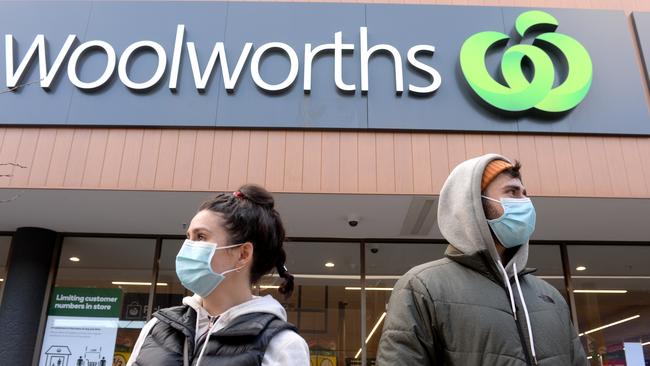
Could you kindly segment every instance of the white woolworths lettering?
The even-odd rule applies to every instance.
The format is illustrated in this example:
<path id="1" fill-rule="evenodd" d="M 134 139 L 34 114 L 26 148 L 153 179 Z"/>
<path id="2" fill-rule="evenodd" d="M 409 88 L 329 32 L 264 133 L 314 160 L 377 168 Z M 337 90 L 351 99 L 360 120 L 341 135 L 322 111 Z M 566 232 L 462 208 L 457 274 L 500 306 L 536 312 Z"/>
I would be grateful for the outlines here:
<path id="1" fill-rule="evenodd" d="M 203 93 L 206 87 L 216 62 L 218 58 L 220 64 L 225 88 L 229 92 L 234 91 L 238 79 L 244 66 L 249 53 L 252 47 L 252 43 L 246 43 L 239 58 L 232 75 L 230 74 L 224 46 L 223 42 L 217 42 L 213 50 L 207 65 L 201 76 L 197 53 L 193 42 L 188 42 L 187 44 L 190 61 L 196 88 Z"/>
<path id="2" fill-rule="evenodd" d="M 274 92 L 285 90 L 295 82 L 299 69 L 299 60 L 296 51 L 287 44 L 279 42 L 272 42 L 261 45 L 253 54 L 251 62 L 251 76 L 256 85 L 265 91 Z M 165 49 L 158 43 L 146 40 L 133 43 L 124 50 L 120 57 L 118 68 L 119 79 L 127 87 L 133 90 L 145 90 L 160 82 L 167 67 L 167 57 Z M 113 75 L 117 61 L 115 50 L 109 43 L 98 39 L 80 44 L 73 52 L 68 62 L 67 72 L 71 83 L 79 89 L 91 90 L 103 86 Z M 45 36 L 41 34 L 37 35 L 16 69 L 14 61 L 14 50 L 15 44 L 13 35 L 7 33 L 5 37 L 6 71 L 6 82 L 8 89 L 16 88 L 38 52 L 39 71 L 41 87 L 46 89 L 50 87 L 77 38 L 74 34 L 69 35 L 49 70 L 47 66 L 47 53 Z M 253 47 L 251 42 L 245 43 L 234 69 L 231 74 L 226 55 L 226 48 L 223 42 L 216 42 L 205 68 L 201 70 L 194 41 L 186 44 L 196 90 L 203 93 L 218 61 L 225 89 L 229 92 L 234 91 Z M 350 92 L 356 91 L 356 85 L 346 83 L 343 79 L 343 52 L 354 52 L 355 44 L 343 43 L 343 32 L 335 32 L 334 43 L 319 45 L 313 48 L 311 43 L 305 44 L 303 89 L 306 94 L 310 94 L 312 87 L 312 62 L 318 55 L 327 51 L 334 51 L 334 79 L 336 87 L 341 91 Z M 360 27 L 361 89 L 362 93 L 367 93 L 369 88 L 368 71 L 370 58 L 378 52 L 387 52 L 394 60 L 395 90 L 398 95 L 402 94 L 404 89 L 402 59 L 400 53 L 394 46 L 382 43 L 368 48 L 368 27 Z M 417 94 L 429 94 L 434 92 L 441 86 L 442 78 L 436 69 L 416 59 L 418 54 L 434 55 L 435 47 L 428 45 L 415 45 L 408 50 L 407 62 L 417 70 L 429 76 L 431 80 L 430 85 L 420 86 L 409 84 L 408 91 Z M 279 50 L 289 58 L 290 66 L 288 74 L 282 82 L 275 84 L 267 83 L 260 74 L 260 60 L 268 51 Z M 146 48 L 152 49 L 156 53 L 158 60 L 157 68 L 150 79 L 139 83 L 132 81 L 127 71 L 129 61 L 135 51 Z M 94 81 L 86 82 L 79 79 L 77 72 L 77 65 L 82 55 L 90 49 L 98 49 L 107 55 L 106 66 L 101 76 Z M 185 25 L 178 24 L 172 56 L 170 78 L 168 86 L 171 92 L 176 92 L 185 35 Z"/>
<path id="3" fill-rule="evenodd" d="M 47 57 L 45 41 L 45 36 L 42 34 L 37 35 L 19 65 L 17 70 L 14 69 L 14 39 L 12 34 L 5 35 L 6 63 L 6 84 L 8 88 L 14 88 L 18 85 L 23 74 L 29 65 L 38 49 L 40 80 L 40 84 L 42 88 L 48 89 L 57 73 L 71 47 L 77 38 L 76 35 L 69 35 L 66 40 L 61 50 L 55 60 L 49 72 L 47 70 Z"/>
<path id="4" fill-rule="evenodd" d="M 118 68 L 118 75 L 123 84 L 129 88 L 135 90 L 145 90 L 153 86 L 159 82 L 164 74 L 166 68 L 167 60 L 166 53 L 163 47 L 158 43 L 150 41 L 141 41 L 132 44 L 126 48 L 120 57 Z M 128 77 L 127 67 L 129 59 L 135 51 L 140 48 L 150 48 L 154 50 L 157 55 L 158 61 L 158 66 L 152 77 L 148 80 L 141 83 L 134 82 Z"/>
<path id="5" fill-rule="evenodd" d="M 304 77 L 303 88 L 305 93 L 311 93 L 312 67 L 313 60 L 318 54 L 328 50 L 334 50 L 334 67 L 335 83 L 338 89 L 349 92 L 350 91 L 356 91 L 356 84 L 347 84 L 343 81 L 342 72 L 342 57 L 343 51 L 350 51 L 354 50 L 354 44 L 342 44 L 342 32 L 335 32 L 335 44 L 325 44 L 318 46 L 312 50 L 312 46 L 309 42 L 305 46 L 305 54 Z"/>
<path id="6" fill-rule="evenodd" d="M 367 27 L 360 27 L 361 71 L 361 87 L 362 93 L 368 93 L 368 66 L 370 57 L 375 53 L 381 51 L 386 51 L 390 53 L 394 59 L 395 79 L 395 87 L 397 95 L 403 93 L 403 76 L 401 55 L 397 49 L 391 45 L 383 44 L 376 45 L 368 49 L 368 42 Z"/>
<path id="7" fill-rule="evenodd" d="M 291 86 L 297 77 L 299 68 L 299 64 L 298 57 L 294 49 L 285 43 L 277 42 L 273 42 L 262 45 L 259 49 L 257 49 L 253 55 L 251 63 L 251 75 L 256 85 L 265 90 L 270 91 L 281 91 Z M 284 81 L 278 84 L 267 84 L 262 78 L 259 72 L 259 66 L 260 60 L 263 54 L 274 49 L 279 49 L 285 52 L 289 56 L 290 62 L 290 69 L 288 75 Z"/>
<path id="8" fill-rule="evenodd" d="M 425 52 L 433 55 L 436 47 L 428 45 L 417 45 L 410 48 L 407 54 L 407 59 L 412 66 L 430 75 L 432 79 L 432 83 L 428 86 L 424 87 L 420 87 L 409 84 L 409 90 L 410 92 L 423 95 L 435 92 L 441 85 L 441 76 L 437 70 L 430 66 L 421 62 L 416 59 L 416 54 L 420 52 Z"/>
<path id="9" fill-rule="evenodd" d="M 116 62 L 116 54 L 112 46 L 106 42 L 97 40 L 93 41 L 85 42 L 75 49 L 68 62 L 68 77 L 73 85 L 80 89 L 88 90 L 92 90 L 100 87 L 110 79 L 114 71 Z M 107 56 L 107 64 L 103 74 L 96 80 L 92 82 L 84 82 L 80 80 L 77 74 L 77 64 L 82 54 L 88 50 L 93 49 L 94 48 L 98 48 L 103 50 Z"/>

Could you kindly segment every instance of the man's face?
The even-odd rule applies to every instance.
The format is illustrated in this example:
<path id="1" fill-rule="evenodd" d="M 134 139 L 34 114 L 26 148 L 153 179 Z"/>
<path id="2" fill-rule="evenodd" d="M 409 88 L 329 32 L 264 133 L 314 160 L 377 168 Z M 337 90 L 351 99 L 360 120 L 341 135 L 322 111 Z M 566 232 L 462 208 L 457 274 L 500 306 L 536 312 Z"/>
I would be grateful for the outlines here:
<path id="1" fill-rule="evenodd" d="M 488 186 L 482 194 L 486 196 L 498 200 L 502 198 L 523 198 L 527 197 L 527 191 L 519 178 L 512 178 L 509 174 L 503 173 L 495 178 Z M 487 219 L 495 219 L 501 217 L 504 212 L 502 205 L 496 202 L 489 200 L 483 198 L 483 205 L 485 213 Z"/>

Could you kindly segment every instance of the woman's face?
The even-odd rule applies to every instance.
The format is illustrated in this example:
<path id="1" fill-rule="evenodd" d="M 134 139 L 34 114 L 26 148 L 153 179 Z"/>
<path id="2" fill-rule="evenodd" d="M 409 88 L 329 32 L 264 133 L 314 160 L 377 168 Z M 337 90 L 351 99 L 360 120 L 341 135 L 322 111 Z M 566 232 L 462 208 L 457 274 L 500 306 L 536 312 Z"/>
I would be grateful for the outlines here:
<path id="1" fill-rule="evenodd" d="M 193 217 L 187 232 L 187 238 L 193 241 L 202 241 L 216 244 L 220 247 L 233 244 L 240 244 L 238 243 L 229 243 L 229 238 L 224 225 L 224 221 L 221 215 L 209 210 L 202 210 Z M 211 262 L 212 270 L 217 273 L 222 273 L 226 271 L 237 267 L 239 258 L 240 247 L 236 247 L 231 249 L 217 250 L 214 255 Z"/>

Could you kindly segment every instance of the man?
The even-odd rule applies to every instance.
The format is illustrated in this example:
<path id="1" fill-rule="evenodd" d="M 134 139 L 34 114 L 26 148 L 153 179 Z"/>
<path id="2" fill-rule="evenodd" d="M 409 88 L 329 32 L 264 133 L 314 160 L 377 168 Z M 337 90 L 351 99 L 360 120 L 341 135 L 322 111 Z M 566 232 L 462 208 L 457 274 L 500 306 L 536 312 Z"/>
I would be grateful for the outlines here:
<path id="1" fill-rule="evenodd" d="M 528 365 L 559 366 L 588 365 L 581 343 L 571 322 L 570 312 L 564 299 L 556 289 L 531 274 L 533 270 L 525 268 L 528 256 L 528 240 L 535 227 L 535 211 L 523 185 L 520 173 L 521 165 L 496 154 L 488 154 L 462 163 L 454 169 L 443 186 L 439 199 L 438 222 L 442 234 L 450 244 L 443 259 L 418 266 L 412 269 L 397 282 L 390 299 L 386 321 L 379 346 L 377 366 L 405 365 L 410 366 L 432 365 L 459 366 L 511 366 Z"/>

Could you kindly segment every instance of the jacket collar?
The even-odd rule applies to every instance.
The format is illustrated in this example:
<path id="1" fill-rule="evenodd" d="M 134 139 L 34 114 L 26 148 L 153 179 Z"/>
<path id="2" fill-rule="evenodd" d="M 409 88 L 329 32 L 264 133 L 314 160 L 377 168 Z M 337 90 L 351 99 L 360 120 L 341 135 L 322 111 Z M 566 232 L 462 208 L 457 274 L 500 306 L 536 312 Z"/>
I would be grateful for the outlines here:
<path id="1" fill-rule="evenodd" d="M 194 339 L 195 335 L 196 311 L 187 305 L 183 305 L 162 309 L 152 315 L 162 322 L 183 333 L 187 337 Z"/>
<path id="2" fill-rule="evenodd" d="M 445 253 L 445 257 L 451 260 L 479 273 L 485 277 L 498 284 L 504 287 L 502 277 L 496 264 L 487 249 L 468 254 L 463 253 L 452 245 L 448 245 L 447 249 Z M 536 272 L 538 270 L 534 268 L 525 268 L 517 274 L 520 278 L 526 275 Z"/>
<path id="3" fill-rule="evenodd" d="M 267 327 L 269 323 L 278 317 L 274 314 L 257 312 L 253 313 L 244 314 L 236 318 L 224 328 L 214 333 L 214 336 L 225 337 L 244 337 L 248 336 L 255 337 L 261 334 Z M 191 339 L 195 339 L 195 335 L 196 311 L 188 305 L 184 305 L 163 309 L 153 314 L 153 316 L 172 327 Z"/>

